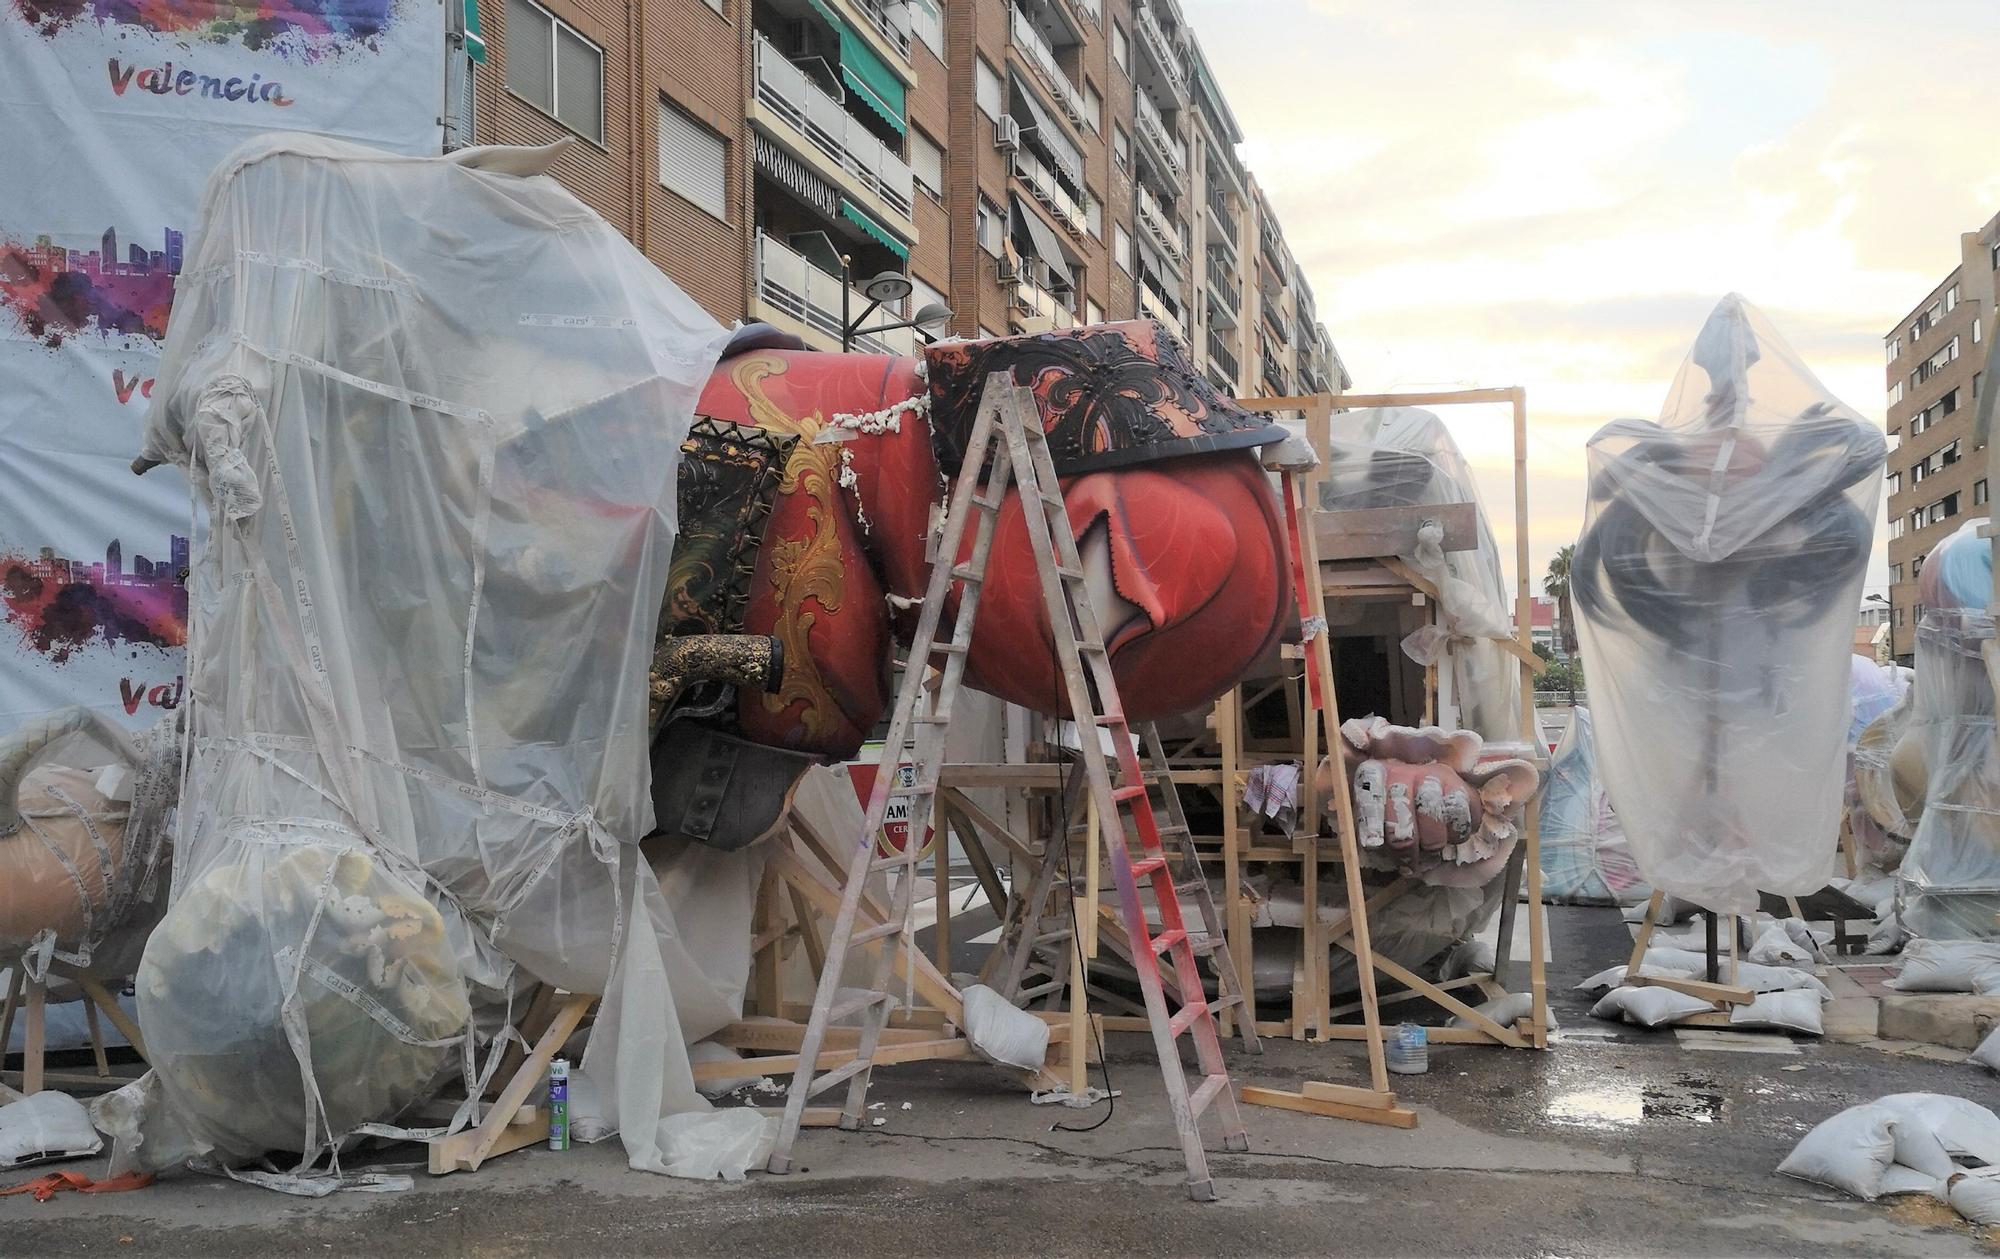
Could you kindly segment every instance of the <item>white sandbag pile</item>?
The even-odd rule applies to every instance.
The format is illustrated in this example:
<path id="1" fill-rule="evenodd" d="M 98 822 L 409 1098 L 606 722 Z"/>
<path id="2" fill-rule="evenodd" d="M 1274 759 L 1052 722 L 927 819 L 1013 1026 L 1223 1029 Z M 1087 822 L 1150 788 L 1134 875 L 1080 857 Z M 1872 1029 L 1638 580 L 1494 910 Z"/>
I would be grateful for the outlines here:
<path id="1" fill-rule="evenodd" d="M 1777 1168 L 1780 1174 L 1836 1188 L 1867 1200 L 1905 1194 L 1930 1194 L 1980 1225 L 2000 1221 L 2000 1116 L 1970 1101 L 1940 1094 L 1910 1093 L 1889 1096 L 1839 1112 L 1812 1129 Z"/>
<path id="2" fill-rule="evenodd" d="M 1738 962 L 1735 982 L 1757 994 L 1751 1003 L 1728 1008 L 1732 1027 L 1792 1031 L 1815 1036 L 1823 1034 L 1822 1005 L 1832 994 L 1812 973 L 1795 967 Z M 1627 966 L 1621 964 L 1597 973 L 1577 985 L 1577 991 L 1599 996 L 1591 1016 L 1652 1029 L 1670 1025 L 1697 1015 L 1716 1012 L 1712 1002 L 1664 987 L 1625 984 Z M 1653 947 L 1644 954 L 1638 978 L 1704 980 L 1707 960 L 1702 953 L 1671 947 Z"/>
<path id="3" fill-rule="evenodd" d="M 2000 943 L 1954 940 L 1912 939 L 1904 950 L 1904 963 L 1900 975 L 1886 982 L 1888 987 L 1903 992 L 2000 994 Z"/>

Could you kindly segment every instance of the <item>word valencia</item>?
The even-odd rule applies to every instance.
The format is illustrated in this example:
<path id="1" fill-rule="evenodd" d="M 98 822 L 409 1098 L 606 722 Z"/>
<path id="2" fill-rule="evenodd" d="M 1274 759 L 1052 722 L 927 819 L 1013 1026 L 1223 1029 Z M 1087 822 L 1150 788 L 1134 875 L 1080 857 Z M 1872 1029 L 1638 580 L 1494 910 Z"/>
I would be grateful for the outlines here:
<path id="1" fill-rule="evenodd" d="M 266 81 L 257 73 L 248 78 L 232 77 L 225 79 L 184 68 L 176 70 L 171 61 L 157 67 L 138 67 L 124 64 L 117 58 L 110 58 L 107 65 L 113 95 L 123 96 L 129 86 L 157 95 L 199 95 L 206 98 L 287 107 L 295 102 L 284 94 L 282 84 L 275 80 Z"/>

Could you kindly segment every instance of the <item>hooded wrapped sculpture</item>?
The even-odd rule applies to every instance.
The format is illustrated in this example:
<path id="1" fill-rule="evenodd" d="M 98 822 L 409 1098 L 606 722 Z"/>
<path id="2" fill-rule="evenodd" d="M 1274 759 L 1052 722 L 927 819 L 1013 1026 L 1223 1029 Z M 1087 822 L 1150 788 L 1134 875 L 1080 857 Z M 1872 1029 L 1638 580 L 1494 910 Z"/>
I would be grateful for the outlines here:
<path id="1" fill-rule="evenodd" d="M 1603 776 L 1642 874 L 1656 888 L 1722 912 L 1754 913 L 1760 891 L 1806 895 L 1824 886 L 1838 833 L 1853 615 L 1870 549 L 1885 443 L 1880 431 L 1831 396 L 1753 308 L 1732 294 L 1709 316 L 1670 391 L 1660 421 L 1615 420 L 1589 441 L 1590 496 L 1572 576 L 1584 659 L 1589 665 Z"/>
<path id="2" fill-rule="evenodd" d="M 600 219 L 552 182 L 480 169 L 480 160 L 410 160 L 316 138 L 271 135 L 243 146 L 210 179 L 196 252 L 183 275 L 142 453 L 185 466 L 205 517 L 190 581 L 190 750 L 171 904 L 138 972 L 138 1006 L 156 1073 L 99 1115 L 120 1133 L 123 1162 L 157 1169 L 191 1156 L 234 1162 L 272 1150 L 299 1151 L 303 1171 L 365 1124 L 390 1121 L 449 1071 L 464 1071 L 473 1097 L 499 1054 L 475 1059 L 475 1012 L 503 1016 L 517 973 L 615 1002 L 624 955 L 673 939 L 672 913 L 635 845 L 654 825 L 647 785 L 649 651 L 674 539 L 676 469 L 696 398 L 727 334 Z M 661 1026 L 636 1037 L 668 1056 L 712 1029 Z M 721 903 L 755 875 L 740 861 L 703 888 Z M 643 1126 L 624 1114 L 629 1149 Z M 668 1009 L 702 994 L 669 992 Z"/>

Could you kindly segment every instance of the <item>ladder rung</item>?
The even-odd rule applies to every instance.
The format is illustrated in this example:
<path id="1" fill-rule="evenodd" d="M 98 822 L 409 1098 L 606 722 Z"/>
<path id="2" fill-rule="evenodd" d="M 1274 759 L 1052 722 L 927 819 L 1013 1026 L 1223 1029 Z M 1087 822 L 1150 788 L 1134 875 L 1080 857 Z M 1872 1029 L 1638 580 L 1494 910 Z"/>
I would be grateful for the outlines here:
<path id="1" fill-rule="evenodd" d="M 952 718 L 952 713 L 948 709 L 934 713 L 924 713 L 914 714 L 911 719 L 914 723 L 922 725 L 948 725 Z"/>
<path id="2" fill-rule="evenodd" d="M 889 1000 L 888 994 L 880 992 L 869 992 L 835 1005 L 830 1009 L 827 1019 L 829 1024 L 836 1024 L 842 1019 L 858 1011 Z"/>
<path id="3" fill-rule="evenodd" d="M 1056 566 L 1057 571 L 1061 577 L 1070 580 L 1080 581 L 1086 578 L 1084 570 L 1079 567 L 1074 567 L 1058 562 Z"/>
<path id="4" fill-rule="evenodd" d="M 930 649 L 931 652 L 951 654 L 965 654 L 969 646 L 950 641 L 940 643 L 934 643 Z"/>
<path id="5" fill-rule="evenodd" d="M 974 493 L 972 500 L 973 504 L 984 510 L 998 510 L 1004 502 L 1004 492 L 1001 498 L 996 499 Z"/>
<path id="6" fill-rule="evenodd" d="M 1114 788 L 1113 793 L 1114 801 L 1121 803 L 1145 797 L 1149 788 L 1143 783 Z"/>
<path id="7" fill-rule="evenodd" d="M 1196 999 L 1191 1001 L 1174 1014 L 1169 1025 L 1170 1038 L 1176 1038 L 1185 1032 L 1200 1019 L 1207 1016 L 1209 1008 L 1205 999 Z"/>
<path id="8" fill-rule="evenodd" d="M 1225 1073 L 1206 1076 L 1201 1083 L 1190 1096 L 1189 1103 L 1190 1115 L 1200 1116 L 1212 1101 L 1225 1089 L 1229 1087 L 1230 1077 Z"/>
<path id="9" fill-rule="evenodd" d="M 1066 940 L 1073 938 L 1074 932 L 1068 926 L 1037 935 L 1034 939 L 1034 946 L 1039 947 L 1045 944 Z"/>
<path id="10" fill-rule="evenodd" d="M 1108 650 L 1101 641 L 1094 639 L 1078 639 L 1076 643 L 1077 648 L 1080 653 L 1088 653 L 1103 654 Z"/>
<path id="11" fill-rule="evenodd" d="M 899 933 L 903 925 L 897 921 L 870 926 L 853 932 L 849 942 L 856 945 L 869 943 Z"/>
<path id="12" fill-rule="evenodd" d="M 821 1092 L 858 1074 L 870 1065 L 870 1059 L 858 1058 L 831 1070 L 815 1078 L 809 1088 L 809 1096 Z"/>
<path id="13" fill-rule="evenodd" d="M 1175 891 L 1178 896 L 1189 896 L 1209 890 L 1206 880 L 1175 883 Z"/>
<path id="14" fill-rule="evenodd" d="M 872 860 L 869 867 L 871 873 L 907 867 L 911 864 L 910 860 L 900 853 L 884 857 L 877 857 Z"/>
<path id="15" fill-rule="evenodd" d="M 1166 858 L 1162 856 L 1149 856 L 1132 863 L 1131 872 L 1135 879 L 1141 879 L 1149 877 L 1164 869 L 1167 864 Z"/>
<path id="16" fill-rule="evenodd" d="M 1184 929 L 1174 928 L 1163 932 L 1151 941 L 1152 951 L 1157 955 L 1164 955 L 1173 947 L 1187 940 L 1187 934 Z"/>
<path id="17" fill-rule="evenodd" d="M 970 564 L 958 564 L 952 568 L 950 574 L 952 579 L 970 583 L 975 583 L 983 581 L 983 573 Z"/>
<path id="18" fill-rule="evenodd" d="M 1244 998 L 1241 992 L 1223 997 L 1209 1003 L 1210 1013 L 1218 1013 L 1227 1009 L 1245 1004 Z"/>

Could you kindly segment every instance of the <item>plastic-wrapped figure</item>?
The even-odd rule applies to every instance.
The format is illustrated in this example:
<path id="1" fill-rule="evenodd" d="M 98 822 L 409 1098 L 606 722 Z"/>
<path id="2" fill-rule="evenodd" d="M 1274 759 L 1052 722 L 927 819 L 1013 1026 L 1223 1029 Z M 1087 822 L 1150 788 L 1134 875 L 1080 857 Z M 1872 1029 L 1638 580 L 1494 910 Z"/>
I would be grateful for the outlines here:
<path id="1" fill-rule="evenodd" d="M 1885 447 L 1882 432 L 1832 397 L 1755 310 L 1732 294 L 1710 315 L 1673 385 L 1659 421 L 1613 420 L 1589 441 L 1590 495 L 1572 575 L 1584 659 L 1589 665 L 1602 772 L 1641 869 L 1654 887 L 1723 912 L 1754 913 L 1760 891 L 1806 895 L 1825 884 L 1838 831 L 1853 617 L 1870 550 Z"/>

